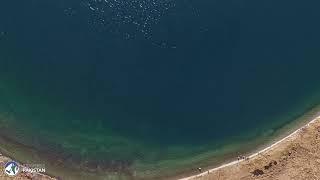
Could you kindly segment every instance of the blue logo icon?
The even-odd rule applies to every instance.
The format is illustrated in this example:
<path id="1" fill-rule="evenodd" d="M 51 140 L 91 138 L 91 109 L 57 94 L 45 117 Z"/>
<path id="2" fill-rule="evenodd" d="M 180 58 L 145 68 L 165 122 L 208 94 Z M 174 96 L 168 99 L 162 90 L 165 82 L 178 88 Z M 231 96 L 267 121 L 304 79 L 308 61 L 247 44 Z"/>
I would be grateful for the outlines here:
<path id="1" fill-rule="evenodd" d="M 13 161 L 9 161 L 11 162 L 7 162 L 5 165 L 5 173 L 10 176 L 14 176 L 18 174 L 19 171 L 19 167 L 17 163 Z"/>

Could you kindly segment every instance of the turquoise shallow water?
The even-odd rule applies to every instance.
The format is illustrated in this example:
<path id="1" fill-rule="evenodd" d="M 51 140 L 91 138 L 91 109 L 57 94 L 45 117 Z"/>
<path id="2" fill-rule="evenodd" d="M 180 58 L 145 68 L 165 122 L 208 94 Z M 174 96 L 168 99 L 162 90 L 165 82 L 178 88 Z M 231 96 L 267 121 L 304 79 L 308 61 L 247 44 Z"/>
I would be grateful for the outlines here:
<path id="1" fill-rule="evenodd" d="M 317 2 L 299 3 L 301 2 L 207 1 L 202 2 L 157 0 L 125 1 L 57 1 L 53 2 L 36 0 L 31 2 L 6 2 L 0 9 L 0 89 L 1 133 L 11 139 L 66 161 L 65 163 L 80 163 L 84 169 L 97 173 L 101 169 L 105 172 L 120 172 L 130 177 L 153 177 L 162 174 L 170 174 L 174 166 L 176 171 L 188 171 L 196 164 L 214 161 L 226 152 L 231 156 L 234 150 L 241 148 L 238 144 L 255 138 L 271 136 L 273 132 L 320 102 L 318 72 L 320 52 L 319 33 L 320 26 L 316 22 L 320 14 L 317 10 Z"/>

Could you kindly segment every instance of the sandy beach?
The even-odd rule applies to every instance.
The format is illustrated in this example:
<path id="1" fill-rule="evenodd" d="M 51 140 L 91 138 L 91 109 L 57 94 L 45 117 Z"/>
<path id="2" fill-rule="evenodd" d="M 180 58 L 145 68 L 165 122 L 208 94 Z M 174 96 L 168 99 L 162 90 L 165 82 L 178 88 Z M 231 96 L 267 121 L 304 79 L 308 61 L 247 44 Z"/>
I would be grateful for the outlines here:
<path id="1" fill-rule="evenodd" d="M 299 180 L 304 179 L 320 179 L 320 123 L 320 115 L 308 123 L 287 136 L 265 148 L 245 158 L 241 157 L 234 161 L 209 170 L 206 170 L 196 175 L 180 179 L 181 180 L 248 180 L 253 179 L 274 180 L 278 179 L 283 180 L 295 179 Z"/>

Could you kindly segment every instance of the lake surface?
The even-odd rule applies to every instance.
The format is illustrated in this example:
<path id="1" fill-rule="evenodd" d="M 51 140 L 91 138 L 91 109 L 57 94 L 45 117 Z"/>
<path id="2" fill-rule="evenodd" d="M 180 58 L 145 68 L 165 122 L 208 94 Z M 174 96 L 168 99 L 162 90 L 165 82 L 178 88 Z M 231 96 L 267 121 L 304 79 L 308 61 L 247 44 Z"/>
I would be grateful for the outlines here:
<path id="1" fill-rule="evenodd" d="M 129 177 L 146 178 L 159 176 L 159 172 L 171 175 L 173 170 L 189 171 L 196 164 L 218 156 L 226 145 L 238 144 L 262 136 L 267 136 L 320 102 L 319 66 L 320 48 L 319 2 L 315 1 L 239 1 L 141 0 L 73 0 L 67 1 L 31 0 L 18 2 L 14 1 L 4 1 L 0 7 L 0 116 L 2 134 L 37 150 L 55 154 L 69 162 L 79 162 L 84 168 L 98 169 L 102 167 L 111 173 L 120 172 Z"/>

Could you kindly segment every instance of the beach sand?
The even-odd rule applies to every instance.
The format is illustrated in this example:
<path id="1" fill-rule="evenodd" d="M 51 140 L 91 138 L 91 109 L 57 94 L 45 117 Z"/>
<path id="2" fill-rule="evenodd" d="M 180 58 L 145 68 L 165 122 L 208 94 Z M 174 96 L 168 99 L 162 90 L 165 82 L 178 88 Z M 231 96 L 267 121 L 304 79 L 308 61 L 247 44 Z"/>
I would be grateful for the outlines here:
<path id="1" fill-rule="evenodd" d="M 0 180 L 58 180 L 56 179 L 43 174 L 37 173 L 33 173 L 19 172 L 17 176 L 13 177 L 10 177 L 4 173 L 4 167 L 7 162 L 11 161 L 11 159 L 7 157 L 3 156 L 0 152 L 0 169 L 1 167 L 0 174 Z M 21 166 L 20 164 L 20 168 L 21 170 Z"/>
<path id="2" fill-rule="evenodd" d="M 204 170 L 200 174 L 180 179 L 183 180 L 259 180 L 295 180 L 310 179 L 320 180 L 320 117 L 317 117 L 307 124 L 292 133 L 291 134 L 260 151 L 249 156 L 248 159 L 242 159 L 231 162 L 210 170 Z"/>

